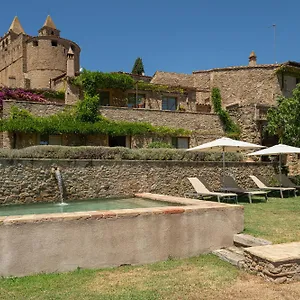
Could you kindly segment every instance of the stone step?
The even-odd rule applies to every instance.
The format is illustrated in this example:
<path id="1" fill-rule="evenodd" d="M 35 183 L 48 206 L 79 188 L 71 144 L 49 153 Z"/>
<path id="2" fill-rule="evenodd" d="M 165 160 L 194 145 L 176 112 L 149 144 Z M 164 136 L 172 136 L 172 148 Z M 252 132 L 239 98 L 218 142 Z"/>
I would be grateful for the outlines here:
<path id="1" fill-rule="evenodd" d="M 229 248 L 219 249 L 212 252 L 214 254 L 220 258 L 221 259 L 228 262 L 233 265 L 239 267 L 243 264 L 245 258 L 241 251 L 242 250 L 234 251 L 236 247 L 230 247 L 230 250 Z"/>
<path id="2" fill-rule="evenodd" d="M 242 255 L 244 255 L 244 248 L 242 247 L 233 246 L 226 248 L 228 250 L 235 253 Z"/>
<path id="3" fill-rule="evenodd" d="M 296 281 L 300 281 L 300 242 L 295 242 L 291 243 L 280 244 L 250 247 L 245 249 L 245 260 L 243 266 L 245 269 L 258 274 L 267 280 L 272 282 L 279 283 L 289 282 Z"/>
<path id="4" fill-rule="evenodd" d="M 246 234 L 235 234 L 234 237 L 234 244 L 239 247 L 246 247 L 261 246 L 270 245 L 273 243 L 269 241 L 259 238 L 254 237 Z"/>

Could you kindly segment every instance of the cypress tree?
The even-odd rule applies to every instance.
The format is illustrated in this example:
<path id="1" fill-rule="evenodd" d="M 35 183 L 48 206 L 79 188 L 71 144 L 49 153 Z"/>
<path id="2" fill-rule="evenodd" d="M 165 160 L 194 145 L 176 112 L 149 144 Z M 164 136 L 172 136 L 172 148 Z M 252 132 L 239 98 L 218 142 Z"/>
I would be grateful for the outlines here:
<path id="1" fill-rule="evenodd" d="M 134 65 L 132 69 L 132 74 L 143 75 L 144 71 L 144 67 L 142 59 L 139 56 L 135 61 Z"/>

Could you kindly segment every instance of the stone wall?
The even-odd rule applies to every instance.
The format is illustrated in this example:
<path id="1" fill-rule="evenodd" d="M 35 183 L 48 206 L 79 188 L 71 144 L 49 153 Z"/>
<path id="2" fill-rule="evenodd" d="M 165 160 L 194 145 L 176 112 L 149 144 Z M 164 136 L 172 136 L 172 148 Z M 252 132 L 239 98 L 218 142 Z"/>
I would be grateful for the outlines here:
<path id="1" fill-rule="evenodd" d="M 169 86 L 177 86 L 193 88 L 194 86 L 194 82 L 193 75 L 189 74 L 185 74 L 170 72 L 165 72 L 157 71 L 154 75 L 151 81 L 151 83 Z"/>
<path id="2" fill-rule="evenodd" d="M 209 88 L 218 87 L 220 90 L 224 107 L 233 103 L 239 103 L 240 105 L 257 104 L 263 104 L 272 105 L 276 104 L 276 99 L 277 95 L 282 95 L 281 86 L 282 79 L 280 75 L 276 74 L 276 69 L 279 65 L 260 66 L 258 65 L 254 67 L 236 67 L 220 69 L 215 69 L 207 71 L 200 71 L 194 73 L 196 87 L 200 88 L 203 87 Z"/>
<path id="3" fill-rule="evenodd" d="M 23 68 L 25 60 L 23 50 L 26 37 L 22 34 L 17 37 L 14 36 L 15 39 L 10 41 L 5 47 L 0 46 L 0 57 L 1 55 L 0 64 L 0 83 L 6 86 L 10 86 L 11 84 L 9 77 L 15 77 L 15 87 L 24 87 L 24 81 Z"/>
<path id="4" fill-rule="evenodd" d="M 47 116 L 55 114 L 62 111 L 65 107 L 65 105 L 59 104 L 51 104 L 31 102 L 25 101 L 5 100 L 3 103 L 3 117 L 5 118 L 9 117 L 10 111 L 12 106 L 16 106 L 21 109 L 25 109 L 27 110 L 31 113 L 37 116 Z"/>
<path id="5" fill-rule="evenodd" d="M 186 177 L 204 177 L 213 189 L 219 189 L 221 180 L 222 162 L 191 162 L 169 161 L 126 161 L 92 160 L 45 160 L 17 159 L 13 160 L 1 159 L 0 164 L 0 204 L 39 202 L 48 202 L 59 201 L 59 191 L 55 177 L 51 171 L 51 167 L 60 167 L 65 189 L 65 194 L 67 201 L 79 199 L 106 197 L 120 195 L 130 195 L 141 192 L 147 192 L 177 196 L 182 196 L 193 189 Z M 274 173 L 274 166 L 269 163 L 250 163 L 226 162 L 226 173 L 233 175 L 242 186 L 247 188 L 255 187 L 248 175 L 254 174 L 260 174 L 267 178 L 271 178 Z"/>
<path id="6" fill-rule="evenodd" d="M 100 111 L 102 115 L 113 120 L 150 122 L 152 124 L 156 126 L 167 126 L 177 128 L 182 128 L 190 130 L 195 130 L 201 134 L 218 135 L 223 135 L 224 133 L 219 117 L 215 114 L 207 113 L 187 112 L 175 111 L 168 111 L 144 109 L 133 109 L 110 107 L 102 107 Z"/>
<path id="7" fill-rule="evenodd" d="M 241 133 L 240 138 L 242 141 L 246 141 L 251 143 L 262 144 L 262 139 L 261 128 L 259 120 L 259 111 L 254 104 L 251 104 L 243 106 L 235 105 L 226 108 L 235 122 L 239 125 L 241 129 Z"/>
<path id="8" fill-rule="evenodd" d="M 190 136 L 190 146 L 192 147 L 204 142 L 213 140 L 224 135 L 222 125 L 217 115 L 209 113 L 174 111 L 166 111 L 150 109 L 136 109 L 117 107 L 101 107 L 100 111 L 102 115 L 110 119 L 118 121 L 148 122 L 156 126 L 164 126 L 176 128 L 182 128 L 193 131 Z M 22 101 L 6 100 L 3 105 L 3 117 L 8 117 L 12 106 L 15 105 L 22 109 L 26 109 L 36 116 L 45 116 L 55 114 L 62 111 L 67 106 L 60 104 L 47 104 Z M 38 141 L 38 137 L 31 137 L 26 144 L 26 137 L 22 137 L 23 141 L 19 143 L 20 147 L 30 146 Z M 138 136 L 137 138 L 132 139 L 132 145 L 147 145 L 147 137 L 140 137 L 145 140 L 140 144 Z M 106 145 L 107 143 L 102 138 L 94 140 L 91 144 L 94 145 Z M 6 141 L 3 145 L 4 148 L 9 148 L 14 143 L 7 138 Z M 70 140 L 63 139 L 62 145 L 81 145 L 75 142 L 70 144 Z M 85 143 L 85 144 L 89 145 L 91 143 Z"/>

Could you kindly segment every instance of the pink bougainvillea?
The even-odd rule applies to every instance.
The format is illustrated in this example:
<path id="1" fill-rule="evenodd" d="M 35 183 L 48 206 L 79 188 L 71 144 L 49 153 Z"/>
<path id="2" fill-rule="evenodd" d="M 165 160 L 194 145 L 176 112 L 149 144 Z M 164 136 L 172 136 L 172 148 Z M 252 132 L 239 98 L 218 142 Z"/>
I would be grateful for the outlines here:
<path id="1" fill-rule="evenodd" d="M 30 101 L 44 103 L 49 103 L 42 95 L 36 94 L 32 92 L 21 89 L 13 89 L 5 87 L 1 88 L 0 89 L 0 107 L 4 106 L 3 105 L 3 100 L 11 99 L 15 100 Z"/>

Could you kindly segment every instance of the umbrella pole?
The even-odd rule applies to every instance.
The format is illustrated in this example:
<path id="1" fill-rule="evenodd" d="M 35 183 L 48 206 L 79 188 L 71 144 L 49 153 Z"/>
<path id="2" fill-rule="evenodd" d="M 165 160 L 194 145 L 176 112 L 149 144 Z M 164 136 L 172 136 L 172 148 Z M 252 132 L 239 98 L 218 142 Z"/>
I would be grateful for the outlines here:
<path id="1" fill-rule="evenodd" d="M 222 158 L 223 162 L 223 182 L 222 183 L 224 188 L 225 186 L 225 150 L 223 146 Z"/>
<path id="2" fill-rule="evenodd" d="M 281 159 L 281 152 L 279 155 L 279 172 L 280 186 L 282 186 L 282 177 L 281 168 L 282 160 L 281 162 L 282 157 Z"/>

